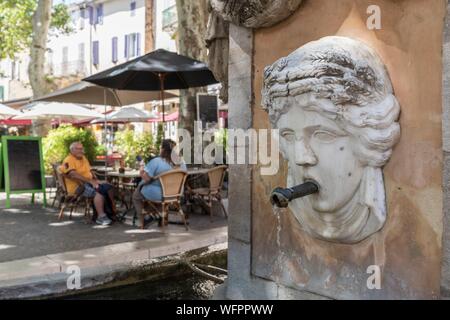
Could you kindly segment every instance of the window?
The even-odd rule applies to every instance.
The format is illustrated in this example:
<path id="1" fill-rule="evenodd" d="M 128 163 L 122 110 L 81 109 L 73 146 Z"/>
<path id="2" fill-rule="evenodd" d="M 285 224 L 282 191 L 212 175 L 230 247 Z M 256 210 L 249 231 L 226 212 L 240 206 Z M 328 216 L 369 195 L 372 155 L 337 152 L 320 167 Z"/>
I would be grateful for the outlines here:
<path id="1" fill-rule="evenodd" d="M 96 24 L 101 24 L 102 26 L 103 22 L 103 4 L 99 4 L 97 7 Z"/>
<path id="2" fill-rule="evenodd" d="M 78 73 L 83 73 L 84 71 L 85 52 L 85 44 L 83 43 L 79 43 L 78 48 L 78 56 L 77 69 Z"/>
<path id="3" fill-rule="evenodd" d="M 80 24 L 79 26 L 81 31 L 82 30 L 83 30 L 85 26 L 86 11 L 85 8 L 81 8 L 83 9 L 80 9 L 80 22 L 79 20 Z"/>
<path id="4" fill-rule="evenodd" d="M 62 52 L 62 73 L 63 75 L 67 75 L 68 71 L 69 64 L 68 63 L 68 47 L 66 46 L 67 47 L 63 47 Z"/>
<path id="5" fill-rule="evenodd" d="M 132 58 L 140 55 L 141 47 L 140 33 L 133 33 L 131 34 L 125 35 L 125 58 Z"/>
<path id="6" fill-rule="evenodd" d="M 0 101 L 4 101 L 4 86 L 0 86 Z"/>
<path id="7" fill-rule="evenodd" d="M 78 48 L 78 60 L 83 61 L 85 60 L 85 44 L 83 43 L 79 43 Z"/>
<path id="8" fill-rule="evenodd" d="M 54 70 L 53 69 L 53 51 L 51 50 L 49 50 L 47 54 L 47 60 L 48 72 L 49 74 L 53 74 Z"/>
<path id="9" fill-rule="evenodd" d="M 13 81 L 16 77 L 16 63 L 17 62 L 13 61 L 11 63 L 11 78 Z"/>
<path id="10" fill-rule="evenodd" d="M 94 23 L 94 8 L 92 6 L 88 6 L 89 18 L 89 22 L 92 26 Z"/>
<path id="11" fill-rule="evenodd" d="M 112 40 L 112 62 L 115 63 L 118 61 L 118 39 L 117 37 L 113 37 Z"/>
<path id="12" fill-rule="evenodd" d="M 92 46 L 92 61 L 93 65 L 98 66 L 99 64 L 99 41 L 93 41 Z"/>
<path id="13" fill-rule="evenodd" d="M 133 1 L 130 4 L 130 14 L 131 16 L 135 16 L 136 12 L 136 3 L 137 2 Z"/>

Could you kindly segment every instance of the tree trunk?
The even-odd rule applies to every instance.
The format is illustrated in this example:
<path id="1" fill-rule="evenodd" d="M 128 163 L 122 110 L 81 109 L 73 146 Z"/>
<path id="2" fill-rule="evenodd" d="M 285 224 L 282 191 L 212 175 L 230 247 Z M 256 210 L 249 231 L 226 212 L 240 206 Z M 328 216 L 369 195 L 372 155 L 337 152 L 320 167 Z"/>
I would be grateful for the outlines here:
<path id="1" fill-rule="evenodd" d="M 208 4 L 207 0 L 176 0 L 178 20 L 178 43 L 179 53 L 201 61 L 206 62 L 207 56 L 207 51 L 204 39 L 206 32 L 208 17 Z M 194 126 L 194 121 L 197 119 L 196 114 L 196 96 L 197 92 L 205 92 L 205 88 L 192 88 L 185 90 L 181 90 L 180 94 L 180 110 L 179 127 L 188 130 L 193 138 Z"/>
<path id="2" fill-rule="evenodd" d="M 146 9 L 145 20 L 145 54 L 154 50 L 155 42 L 155 5 L 154 0 L 145 0 Z"/>
<path id="3" fill-rule="evenodd" d="M 46 94 L 50 91 L 50 86 L 46 80 L 45 73 L 45 56 L 47 45 L 48 32 L 51 20 L 51 16 L 52 0 L 39 0 L 37 8 L 33 16 L 32 22 L 33 26 L 32 42 L 30 50 L 30 60 L 28 72 L 30 82 L 33 92 L 33 96 L 36 97 Z M 50 127 L 49 121 L 33 121 L 33 131 L 35 135 L 43 136 L 47 133 Z"/>

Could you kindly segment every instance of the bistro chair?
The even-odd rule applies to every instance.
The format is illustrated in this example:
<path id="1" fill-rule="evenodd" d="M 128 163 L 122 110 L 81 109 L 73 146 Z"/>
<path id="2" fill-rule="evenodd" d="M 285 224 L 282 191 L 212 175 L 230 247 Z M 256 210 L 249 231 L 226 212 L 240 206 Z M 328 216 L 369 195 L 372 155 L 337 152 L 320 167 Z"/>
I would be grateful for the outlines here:
<path id="1" fill-rule="evenodd" d="M 77 208 L 82 205 L 84 208 L 84 215 L 87 221 L 91 220 L 90 210 L 93 204 L 93 199 L 87 198 L 81 195 L 73 194 L 68 194 L 65 180 L 67 176 L 61 172 L 60 168 L 56 169 L 57 180 L 61 188 L 60 212 L 59 211 L 58 220 L 62 220 L 66 208 L 70 209 L 70 213 L 69 218 L 71 221 L 73 211 Z"/>
<path id="2" fill-rule="evenodd" d="M 58 208 L 60 208 L 62 204 L 62 199 L 64 195 L 63 186 L 62 186 L 60 181 L 58 178 L 58 174 L 57 172 L 60 165 L 59 163 L 53 163 L 52 165 L 52 169 L 53 177 L 55 181 L 55 186 L 56 188 L 55 193 L 53 199 L 52 205 L 51 205 L 53 208 L 57 199 L 59 203 Z"/>
<path id="3" fill-rule="evenodd" d="M 210 216 L 210 220 L 212 220 L 212 201 L 216 201 L 220 203 L 221 207 L 226 218 L 227 218 L 227 213 L 222 201 L 221 192 L 227 168 L 226 164 L 210 168 L 207 173 L 208 179 L 208 187 L 196 188 L 190 188 L 188 185 L 186 192 L 189 197 L 199 199 L 205 203 L 208 207 L 209 212 Z"/>
<path id="4" fill-rule="evenodd" d="M 162 200 L 158 201 L 144 200 L 144 209 L 140 218 L 141 220 L 141 228 L 144 229 L 144 221 L 145 215 L 152 214 L 145 207 L 150 207 L 151 211 L 156 212 L 161 214 L 161 226 L 163 230 L 168 221 L 169 207 L 175 208 L 182 218 L 186 231 L 188 229 L 186 217 L 181 207 L 181 198 L 183 194 L 183 187 L 185 183 L 187 175 L 186 171 L 179 169 L 175 169 L 163 173 L 154 178 L 159 180 L 162 187 Z M 140 190 L 145 185 L 144 184 L 140 186 Z"/>

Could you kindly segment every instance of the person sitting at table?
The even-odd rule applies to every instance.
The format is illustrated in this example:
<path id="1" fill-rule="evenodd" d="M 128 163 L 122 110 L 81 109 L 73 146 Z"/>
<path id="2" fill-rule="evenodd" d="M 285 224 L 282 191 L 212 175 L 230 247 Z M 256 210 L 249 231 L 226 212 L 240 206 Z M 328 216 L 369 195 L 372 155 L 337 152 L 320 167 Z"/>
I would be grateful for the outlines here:
<path id="1" fill-rule="evenodd" d="M 96 223 L 102 225 L 110 225 L 115 215 L 115 205 L 112 186 L 107 183 L 100 183 L 93 174 L 88 160 L 84 155 L 84 148 L 81 142 L 77 141 L 72 143 L 70 146 L 70 153 L 64 160 L 61 166 L 61 172 L 66 175 L 65 179 L 67 191 L 70 194 L 75 194 L 82 195 L 88 198 L 93 198 L 94 210 L 94 218 Z"/>
<path id="2" fill-rule="evenodd" d="M 162 141 L 160 149 L 160 155 L 149 161 L 146 166 L 141 166 L 140 173 L 142 180 L 140 184 L 133 194 L 133 201 L 134 207 L 138 216 L 142 214 L 142 202 L 144 199 L 152 201 L 162 201 L 162 187 L 160 181 L 154 178 L 167 171 L 180 168 L 187 171 L 186 165 L 181 161 L 179 161 L 179 156 L 175 154 L 174 149 L 177 143 L 170 139 L 166 139 Z M 161 218 L 158 216 L 149 216 L 147 224 Z"/>

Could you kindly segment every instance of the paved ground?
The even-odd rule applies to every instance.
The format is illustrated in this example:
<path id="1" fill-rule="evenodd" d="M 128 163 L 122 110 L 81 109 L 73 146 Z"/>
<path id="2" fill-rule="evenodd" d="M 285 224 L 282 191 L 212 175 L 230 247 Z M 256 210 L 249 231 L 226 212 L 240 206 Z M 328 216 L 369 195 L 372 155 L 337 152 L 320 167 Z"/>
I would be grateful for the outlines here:
<path id="1" fill-rule="evenodd" d="M 57 221 L 57 210 L 52 208 L 43 208 L 39 203 L 30 205 L 30 195 L 14 195 L 12 199 L 12 209 L 5 209 L 5 199 L 4 194 L 0 194 L 0 263 L 10 261 L 73 251 L 106 246 L 115 244 L 162 238 L 168 238 L 172 234 L 187 233 L 182 225 L 169 225 L 165 235 L 155 224 L 145 231 L 122 223 L 117 223 L 110 227 L 103 227 L 85 223 L 84 218 L 81 214 L 75 214 L 70 222 L 67 217 L 61 222 Z M 208 215 L 190 214 L 190 233 L 227 226 L 227 222 L 223 215 L 216 214 L 211 223 Z"/>

